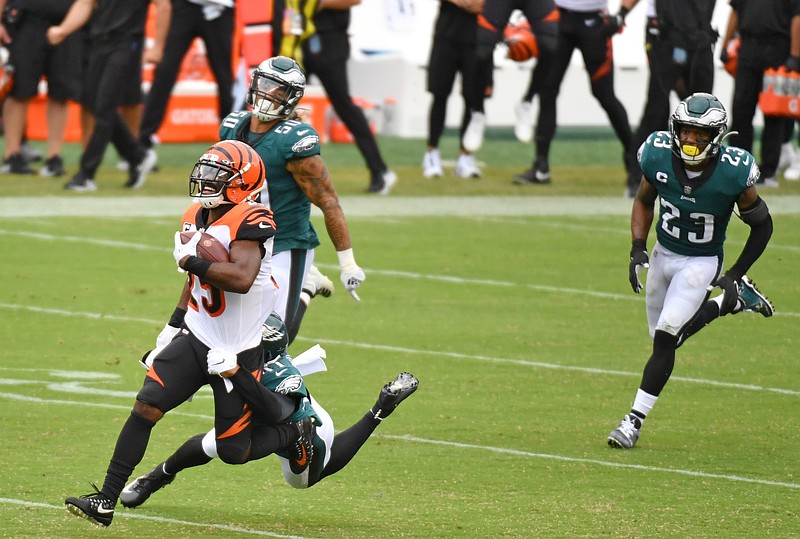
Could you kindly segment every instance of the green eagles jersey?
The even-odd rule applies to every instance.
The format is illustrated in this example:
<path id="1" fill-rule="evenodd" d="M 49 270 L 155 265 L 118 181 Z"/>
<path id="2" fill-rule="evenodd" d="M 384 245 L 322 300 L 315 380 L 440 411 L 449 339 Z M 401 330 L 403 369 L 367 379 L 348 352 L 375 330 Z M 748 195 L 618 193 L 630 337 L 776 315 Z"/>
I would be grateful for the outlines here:
<path id="1" fill-rule="evenodd" d="M 293 363 L 290 356 L 284 352 L 277 358 L 265 364 L 262 374 L 261 384 L 269 390 L 276 393 L 297 397 L 300 402 L 296 411 L 286 419 L 286 422 L 293 422 L 301 420 L 307 417 L 314 417 L 314 421 L 317 426 L 322 426 L 322 421 L 311 406 L 309 399 L 309 393 L 304 383 L 303 377 Z"/>
<path id="2" fill-rule="evenodd" d="M 273 209 L 276 228 L 273 250 L 273 254 L 293 249 L 312 249 L 320 244 L 316 231 L 310 221 L 311 203 L 286 168 L 287 161 L 320 154 L 321 148 L 317 132 L 308 124 L 295 120 L 286 120 L 278 123 L 266 133 L 252 133 L 249 129 L 252 112 L 244 111 L 230 113 L 222 122 L 219 133 L 221 140 L 235 139 L 251 145 L 261 157 L 266 168 L 267 189 L 260 194 L 261 202 Z"/>
<path id="3" fill-rule="evenodd" d="M 263 369 L 261 383 L 266 388 L 276 393 L 297 397 L 299 401 L 297 410 L 284 421 L 288 423 L 296 422 L 308 417 L 313 417 L 317 427 L 322 426 L 323 422 L 312 406 L 309 397 L 309 393 L 304 383 L 303 377 L 291 361 L 291 357 L 285 351 L 281 356 L 267 363 Z M 318 479 L 324 459 L 324 452 L 319 451 L 318 464 L 314 465 L 316 470 L 316 475 Z M 290 454 L 286 449 L 276 451 L 276 454 L 285 458 L 290 458 Z M 315 448 L 324 442 L 317 436 L 315 440 Z"/>
<path id="4" fill-rule="evenodd" d="M 749 152 L 735 147 L 723 146 L 715 157 L 711 159 L 700 176 L 689 178 L 681 160 L 672 152 L 671 134 L 662 130 L 651 134 L 639 149 L 638 159 L 645 178 L 658 192 L 660 204 L 656 226 L 657 239 L 660 244 L 674 253 L 691 256 L 722 256 L 727 227 L 733 212 L 735 202 L 746 188 L 754 184 L 760 173 L 754 158 Z"/>

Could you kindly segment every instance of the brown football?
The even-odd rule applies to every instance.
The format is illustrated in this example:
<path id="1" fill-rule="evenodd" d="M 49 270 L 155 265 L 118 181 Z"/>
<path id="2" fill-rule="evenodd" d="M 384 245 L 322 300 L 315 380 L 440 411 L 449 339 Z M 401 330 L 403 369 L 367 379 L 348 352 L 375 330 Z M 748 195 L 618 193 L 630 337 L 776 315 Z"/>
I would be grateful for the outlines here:
<path id="1" fill-rule="evenodd" d="M 229 252 L 223 244 L 218 239 L 211 235 L 201 231 L 201 238 L 196 247 L 198 258 L 212 262 L 229 262 Z M 186 231 L 181 233 L 181 240 L 184 245 L 193 237 L 196 231 Z"/>

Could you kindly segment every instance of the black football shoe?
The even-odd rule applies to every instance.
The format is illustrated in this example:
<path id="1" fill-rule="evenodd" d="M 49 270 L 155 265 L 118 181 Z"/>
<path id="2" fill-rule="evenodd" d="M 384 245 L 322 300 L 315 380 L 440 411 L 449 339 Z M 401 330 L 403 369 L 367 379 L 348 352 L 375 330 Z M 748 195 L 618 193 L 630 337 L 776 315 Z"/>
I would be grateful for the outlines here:
<path id="1" fill-rule="evenodd" d="M 419 383 L 418 379 L 409 373 L 403 372 L 398 375 L 395 380 L 386 384 L 382 389 L 375 406 L 370 410 L 375 419 L 382 420 L 389 416 L 401 402 L 417 390 Z"/>
<path id="2" fill-rule="evenodd" d="M 313 417 L 307 417 L 295 423 L 300 432 L 298 439 L 290 449 L 290 457 L 289 459 L 291 471 L 295 474 L 301 474 L 309 467 L 314 455 L 313 441 L 316 429 Z"/>
<path id="3" fill-rule="evenodd" d="M 175 478 L 175 474 L 167 474 L 164 470 L 164 463 L 161 463 L 148 473 L 139 477 L 127 485 L 120 493 L 120 500 L 123 506 L 127 508 L 134 508 L 141 505 L 154 493 L 172 482 Z"/>
<path id="4" fill-rule="evenodd" d="M 94 493 L 89 494 L 78 497 L 69 497 L 65 499 L 65 507 L 70 513 L 88 520 L 94 524 L 100 526 L 107 527 L 111 524 L 114 514 L 115 502 L 105 495 L 100 492 L 95 485 L 91 485 L 96 489 Z"/>

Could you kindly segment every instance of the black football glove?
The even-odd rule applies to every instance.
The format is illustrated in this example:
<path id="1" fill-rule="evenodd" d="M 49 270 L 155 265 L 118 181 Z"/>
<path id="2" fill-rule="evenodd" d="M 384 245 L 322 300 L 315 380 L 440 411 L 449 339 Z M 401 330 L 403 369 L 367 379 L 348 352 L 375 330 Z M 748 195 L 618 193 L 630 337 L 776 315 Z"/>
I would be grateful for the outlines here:
<path id="1" fill-rule="evenodd" d="M 720 316 L 724 316 L 733 312 L 737 305 L 739 296 L 738 280 L 741 278 L 735 275 L 731 275 L 727 272 L 718 278 L 713 284 L 714 287 L 717 287 L 723 290 L 723 299 L 720 308 Z"/>
<path id="2" fill-rule="evenodd" d="M 612 36 L 617 33 L 620 32 L 624 25 L 624 16 L 619 13 L 618 14 L 612 15 L 610 14 L 603 17 L 603 31 L 606 36 Z"/>
<path id="3" fill-rule="evenodd" d="M 796 56 L 789 56 L 786 61 L 784 65 L 787 71 L 794 72 L 800 72 L 800 57 Z"/>
<path id="4" fill-rule="evenodd" d="M 640 270 L 649 268 L 649 258 L 646 249 L 646 244 L 644 240 L 635 240 L 633 243 L 630 255 L 629 274 L 629 280 L 632 288 L 635 293 L 639 293 L 643 287 L 639 277 Z"/>

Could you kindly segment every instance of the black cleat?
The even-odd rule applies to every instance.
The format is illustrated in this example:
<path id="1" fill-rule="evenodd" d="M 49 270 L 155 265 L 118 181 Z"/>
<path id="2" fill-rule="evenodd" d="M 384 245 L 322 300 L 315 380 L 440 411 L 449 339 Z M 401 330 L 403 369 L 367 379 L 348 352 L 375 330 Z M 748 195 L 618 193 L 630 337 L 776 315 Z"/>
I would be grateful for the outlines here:
<path id="1" fill-rule="evenodd" d="M 398 375 L 394 381 L 388 383 L 382 388 L 375 406 L 371 410 L 375 419 L 382 420 L 389 416 L 400 403 L 417 390 L 419 382 L 411 373 L 403 372 Z"/>
<path id="2" fill-rule="evenodd" d="M 161 463 L 148 473 L 139 477 L 127 485 L 125 487 L 120 494 L 120 500 L 123 506 L 127 508 L 134 508 L 141 505 L 154 493 L 174 481 L 175 475 L 167 474 L 164 470 L 165 463 Z"/>
<path id="3" fill-rule="evenodd" d="M 114 513 L 115 502 L 99 491 L 95 485 L 91 485 L 96 489 L 94 493 L 84 495 L 78 498 L 72 497 L 65 498 L 65 507 L 70 513 L 88 520 L 94 524 L 100 526 L 107 527 L 111 524 Z"/>
<path id="4" fill-rule="evenodd" d="M 532 168 L 520 174 L 514 176 L 513 182 L 520 185 L 535 184 L 547 184 L 551 182 L 551 178 L 549 164 L 546 159 L 542 157 L 538 157 L 535 161 Z"/>
<path id="5" fill-rule="evenodd" d="M 313 441 L 316 429 L 313 417 L 307 417 L 295 423 L 300 432 L 299 437 L 290 450 L 291 455 L 289 459 L 291 471 L 295 474 L 301 474 L 308 468 L 314 456 Z"/>

